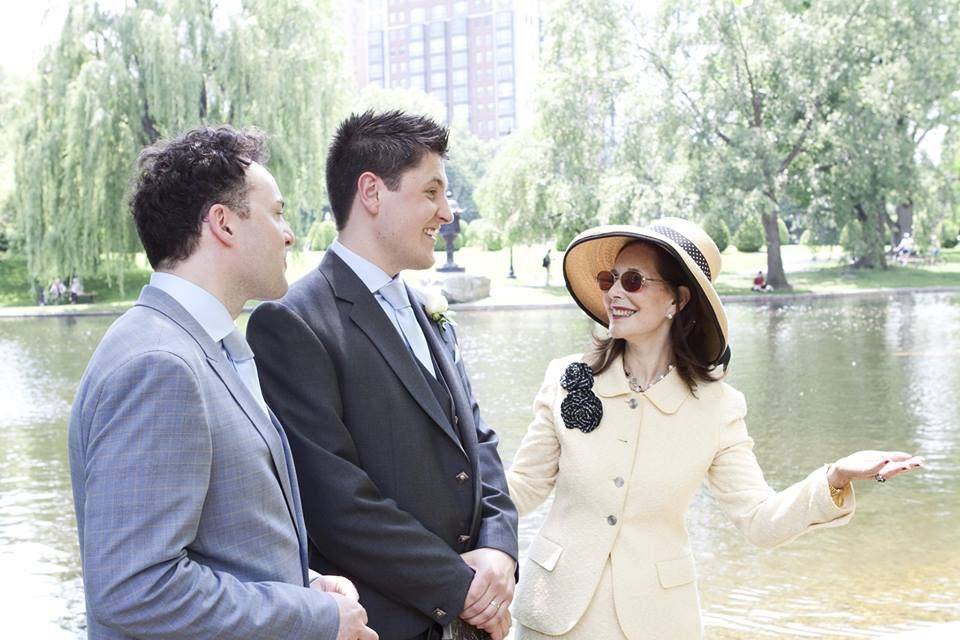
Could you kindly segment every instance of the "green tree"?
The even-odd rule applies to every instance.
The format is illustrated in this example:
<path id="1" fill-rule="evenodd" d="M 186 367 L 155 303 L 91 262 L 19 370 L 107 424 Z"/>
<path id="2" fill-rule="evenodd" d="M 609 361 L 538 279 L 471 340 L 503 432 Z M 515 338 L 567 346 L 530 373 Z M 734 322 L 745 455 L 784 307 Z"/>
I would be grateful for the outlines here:
<path id="1" fill-rule="evenodd" d="M 271 135 L 271 169 L 282 188 L 296 231 L 299 211 L 319 208 L 325 198 L 322 176 L 324 150 L 336 116 L 342 64 L 328 0 L 251 0 L 233 15 L 213 0 L 139 0 L 114 13 L 91 1 L 75 0 L 71 5 L 59 40 L 45 55 L 23 101 L 17 147 L 16 188 L 18 223 L 31 273 L 96 273 L 109 264 L 117 275 L 139 247 L 125 204 L 125 193 L 137 153 L 144 146 L 198 124 L 228 122 L 237 126 L 257 126 Z"/>
<path id="2" fill-rule="evenodd" d="M 325 251 L 337 237 L 337 231 L 335 222 L 333 220 L 325 219 L 323 220 L 316 220 L 311 226 L 307 235 L 307 249 L 314 251 Z"/>

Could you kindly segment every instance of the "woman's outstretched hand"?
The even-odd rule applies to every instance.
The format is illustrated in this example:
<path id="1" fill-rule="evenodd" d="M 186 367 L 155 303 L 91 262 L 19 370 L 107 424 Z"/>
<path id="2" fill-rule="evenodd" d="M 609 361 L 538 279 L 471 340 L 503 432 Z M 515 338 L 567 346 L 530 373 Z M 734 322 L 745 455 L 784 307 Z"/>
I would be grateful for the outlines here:
<path id="1" fill-rule="evenodd" d="M 879 451 L 866 450 L 856 452 L 831 464 L 827 471 L 827 478 L 831 486 L 838 489 L 844 488 L 850 481 L 860 479 L 868 479 L 883 482 L 895 476 L 912 470 L 922 466 L 924 461 L 922 457 L 903 452 Z"/>

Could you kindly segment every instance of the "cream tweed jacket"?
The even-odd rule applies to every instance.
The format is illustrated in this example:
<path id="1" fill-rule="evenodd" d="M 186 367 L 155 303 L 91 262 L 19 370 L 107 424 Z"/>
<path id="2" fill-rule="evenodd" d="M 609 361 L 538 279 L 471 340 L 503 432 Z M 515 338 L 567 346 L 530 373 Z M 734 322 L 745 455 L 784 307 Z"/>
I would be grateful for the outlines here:
<path id="1" fill-rule="evenodd" d="M 703 479 L 727 516 L 752 543 L 769 549 L 790 541 L 808 530 L 846 524 L 856 507 L 852 489 L 845 489 L 843 509 L 833 504 L 824 466 L 780 493 L 767 486 L 745 426 L 746 404 L 742 394 L 724 382 L 701 383 L 694 397 L 675 370 L 643 394 L 630 390 L 619 359 L 594 380 L 593 392 L 602 400 L 603 419 L 591 434 L 564 427 L 560 409 L 567 392 L 558 384 L 566 366 L 582 358 L 573 356 L 551 362 L 534 404 L 535 415 L 507 475 L 510 493 L 522 517 L 540 505 L 555 490 L 555 499 L 545 522 L 529 547 L 514 603 L 514 618 L 523 625 L 546 635 L 561 635 L 571 630 L 587 609 L 606 563 L 611 562 L 616 615 L 623 633 L 628 639 L 665 638 L 677 640 L 702 637 L 694 563 L 683 518 Z"/>

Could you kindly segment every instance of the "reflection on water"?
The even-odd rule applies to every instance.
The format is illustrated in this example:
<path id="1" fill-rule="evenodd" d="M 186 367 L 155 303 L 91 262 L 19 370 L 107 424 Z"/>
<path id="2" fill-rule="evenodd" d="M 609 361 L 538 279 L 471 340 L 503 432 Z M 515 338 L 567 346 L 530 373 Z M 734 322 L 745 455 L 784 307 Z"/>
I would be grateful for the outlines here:
<path id="1" fill-rule="evenodd" d="M 956 462 L 960 447 L 960 295 L 921 294 L 886 298 L 818 301 L 793 304 L 731 305 L 729 309 L 734 357 L 729 380 L 746 394 L 749 406 L 748 423 L 769 482 L 780 489 L 802 478 L 814 468 L 855 449 L 876 446 L 918 452 L 929 460 L 927 471 L 883 485 L 858 483 L 858 512 L 849 526 L 803 537 L 774 552 L 752 548 L 726 520 L 706 491 L 697 496 L 687 521 L 696 558 L 708 638 L 867 638 L 940 621 L 960 619 L 960 471 Z M 0 590 L 9 628 L 21 630 L 16 637 L 78 637 L 83 627 L 83 602 L 66 451 L 66 422 L 73 393 L 86 361 L 112 319 L 0 320 Z M 549 359 L 583 349 L 590 324 L 574 310 L 459 313 L 462 348 L 485 417 L 502 435 L 501 455 L 509 464 L 530 419 L 532 401 Z M 526 548 L 545 511 L 521 521 L 521 548 Z"/>

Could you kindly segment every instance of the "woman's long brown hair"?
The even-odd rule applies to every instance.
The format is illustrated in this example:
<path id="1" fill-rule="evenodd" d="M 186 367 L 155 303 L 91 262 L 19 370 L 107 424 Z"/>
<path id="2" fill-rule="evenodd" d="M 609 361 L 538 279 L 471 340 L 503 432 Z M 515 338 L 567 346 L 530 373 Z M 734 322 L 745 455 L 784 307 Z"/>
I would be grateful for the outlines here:
<path id="1" fill-rule="evenodd" d="M 625 245 L 621 252 L 634 244 L 644 244 L 655 249 L 655 262 L 659 277 L 665 280 L 672 291 L 675 303 L 679 304 L 679 286 L 686 286 L 690 292 L 690 300 L 675 316 L 671 324 L 669 336 L 675 360 L 676 371 L 694 395 L 699 382 L 710 382 L 722 378 L 726 372 L 726 365 L 721 368 L 704 361 L 698 354 L 697 346 L 706 343 L 705 330 L 712 314 L 709 305 L 698 286 L 682 267 L 679 261 L 659 245 L 641 240 L 637 240 Z M 585 361 L 593 370 L 595 375 L 602 373 L 620 356 L 624 353 L 626 341 L 610 337 L 603 339 L 595 337 L 585 356 Z"/>

